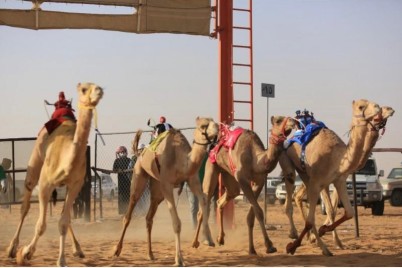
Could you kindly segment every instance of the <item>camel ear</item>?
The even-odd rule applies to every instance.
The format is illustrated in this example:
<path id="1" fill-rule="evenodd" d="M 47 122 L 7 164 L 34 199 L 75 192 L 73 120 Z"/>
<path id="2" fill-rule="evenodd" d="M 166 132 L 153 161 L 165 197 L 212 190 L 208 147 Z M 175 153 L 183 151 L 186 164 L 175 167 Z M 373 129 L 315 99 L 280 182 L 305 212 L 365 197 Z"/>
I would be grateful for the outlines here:
<path id="1" fill-rule="evenodd" d="M 271 117 L 271 123 L 273 126 L 274 122 L 274 118 L 276 117 L 272 116 Z"/>
<path id="2" fill-rule="evenodd" d="M 77 90 L 81 85 L 81 83 L 78 83 L 77 86 Z"/>
<path id="3" fill-rule="evenodd" d="M 199 121 L 200 117 L 198 115 L 195 121 L 196 121 L 196 123 Z"/>

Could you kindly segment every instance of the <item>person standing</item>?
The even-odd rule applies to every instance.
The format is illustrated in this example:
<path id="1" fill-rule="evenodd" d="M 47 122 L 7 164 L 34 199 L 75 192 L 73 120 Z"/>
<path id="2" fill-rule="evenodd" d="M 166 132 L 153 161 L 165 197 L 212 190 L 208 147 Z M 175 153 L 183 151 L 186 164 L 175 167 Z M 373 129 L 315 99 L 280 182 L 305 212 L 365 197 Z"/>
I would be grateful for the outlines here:
<path id="1" fill-rule="evenodd" d="M 116 150 L 116 158 L 113 164 L 113 171 L 118 174 L 118 212 L 120 215 L 125 214 L 129 203 L 130 195 L 131 176 L 129 175 L 133 172 L 130 172 L 129 167 L 131 160 L 127 155 L 127 148 L 124 146 L 119 146 Z"/>

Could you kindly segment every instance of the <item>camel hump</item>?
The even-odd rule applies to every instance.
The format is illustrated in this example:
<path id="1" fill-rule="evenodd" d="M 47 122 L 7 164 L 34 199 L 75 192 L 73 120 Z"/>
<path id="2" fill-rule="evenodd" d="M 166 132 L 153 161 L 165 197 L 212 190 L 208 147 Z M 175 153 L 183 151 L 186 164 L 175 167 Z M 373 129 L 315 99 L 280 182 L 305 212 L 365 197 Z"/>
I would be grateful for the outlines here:
<path id="1" fill-rule="evenodd" d="M 140 129 L 137 131 L 132 144 L 132 150 L 135 156 L 136 154 L 137 156 L 138 151 L 138 147 L 139 141 L 143 132 L 144 131 Z"/>

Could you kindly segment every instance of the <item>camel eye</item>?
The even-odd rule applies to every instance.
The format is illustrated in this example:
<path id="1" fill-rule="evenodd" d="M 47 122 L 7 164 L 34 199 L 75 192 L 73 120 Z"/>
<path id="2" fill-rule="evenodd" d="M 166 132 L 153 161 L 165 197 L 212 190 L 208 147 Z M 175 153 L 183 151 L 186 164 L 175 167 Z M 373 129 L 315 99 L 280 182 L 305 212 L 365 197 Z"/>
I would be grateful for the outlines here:
<path id="1" fill-rule="evenodd" d="M 82 88 L 81 91 L 84 95 L 87 91 L 87 88 Z"/>

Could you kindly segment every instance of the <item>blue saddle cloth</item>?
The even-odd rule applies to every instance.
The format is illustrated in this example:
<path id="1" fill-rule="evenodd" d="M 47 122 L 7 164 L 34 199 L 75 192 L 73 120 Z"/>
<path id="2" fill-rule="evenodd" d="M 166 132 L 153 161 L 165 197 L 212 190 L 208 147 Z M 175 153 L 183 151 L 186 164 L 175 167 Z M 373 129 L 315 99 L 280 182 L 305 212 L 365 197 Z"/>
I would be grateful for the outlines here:
<path id="1" fill-rule="evenodd" d="M 327 128 L 324 123 L 320 121 L 316 121 L 315 123 L 308 124 L 304 130 L 297 130 L 295 134 L 291 139 L 287 140 L 287 143 L 286 148 L 288 148 L 294 142 L 295 142 L 301 145 L 302 149 L 301 150 L 301 154 L 300 159 L 302 168 L 304 169 L 305 167 L 305 149 L 308 143 L 313 139 L 316 134 L 318 134 L 319 130 L 323 128 Z"/>
<path id="2" fill-rule="evenodd" d="M 313 138 L 318 132 L 318 131 L 323 128 L 327 128 L 323 122 L 317 121 L 316 123 L 312 123 L 307 125 L 305 129 L 306 130 L 298 130 L 291 139 L 288 140 L 289 146 L 294 142 L 298 143 L 303 147 L 301 148 L 305 148 L 306 146 Z"/>

